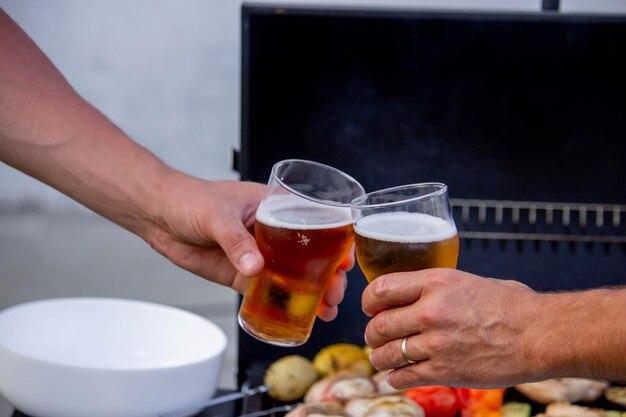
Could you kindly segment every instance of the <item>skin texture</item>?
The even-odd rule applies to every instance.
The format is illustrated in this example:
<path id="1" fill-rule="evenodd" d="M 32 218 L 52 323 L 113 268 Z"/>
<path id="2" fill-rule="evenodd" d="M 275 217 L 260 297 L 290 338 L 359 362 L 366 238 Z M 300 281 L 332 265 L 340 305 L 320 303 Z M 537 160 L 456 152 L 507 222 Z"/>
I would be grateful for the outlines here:
<path id="1" fill-rule="evenodd" d="M 264 261 L 250 232 L 257 207 L 265 192 L 265 186 L 257 183 L 229 181 L 208 181 L 192 177 L 167 166 L 149 151 L 136 143 L 92 106 L 79 96 L 49 60 L 24 32 L 0 8 L 0 160 L 64 193 L 92 210 L 142 238 L 156 251 L 178 266 L 206 279 L 243 293 L 249 280 L 262 269 Z M 319 312 L 320 319 L 331 320 L 337 315 L 337 305 L 341 302 L 346 285 L 345 272 L 354 266 L 354 258 L 351 254 L 332 279 Z"/>
<path id="2" fill-rule="evenodd" d="M 508 387 L 519 383 L 543 380 L 556 377 L 578 377 L 622 381 L 626 380 L 626 289 L 620 288 L 561 293 L 538 293 L 519 282 L 485 278 L 453 269 L 431 269 L 421 271 L 391 274 L 379 277 L 366 288 L 362 297 L 363 310 L 371 319 L 366 328 L 365 340 L 373 349 L 370 359 L 373 366 L 380 370 L 392 369 L 387 380 L 395 389 L 422 385 L 443 385 L 480 388 Z M 408 335 L 407 352 L 418 363 L 408 365 L 401 355 L 401 342 Z"/>

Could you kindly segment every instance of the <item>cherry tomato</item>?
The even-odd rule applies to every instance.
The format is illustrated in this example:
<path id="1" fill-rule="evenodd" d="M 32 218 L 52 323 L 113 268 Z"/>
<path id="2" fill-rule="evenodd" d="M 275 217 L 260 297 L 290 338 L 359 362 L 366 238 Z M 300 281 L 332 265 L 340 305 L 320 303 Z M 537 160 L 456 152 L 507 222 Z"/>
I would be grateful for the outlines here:
<path id="1" fill-rule="evenodd" d="M 410 389 L 404 392 L 404 396 L 414 401 L 424 409 L 425 417 L 455 417 L 460 409 L 454 389 L 444 386 L 424 386 Z"/>

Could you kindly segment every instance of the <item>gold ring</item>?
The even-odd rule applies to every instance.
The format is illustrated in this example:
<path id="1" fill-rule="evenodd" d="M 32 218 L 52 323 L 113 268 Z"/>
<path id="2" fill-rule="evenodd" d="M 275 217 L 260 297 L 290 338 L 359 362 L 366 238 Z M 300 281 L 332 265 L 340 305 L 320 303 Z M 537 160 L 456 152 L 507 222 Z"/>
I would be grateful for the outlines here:
<path id="1" fill-rule="evenodd" d="M 409 364 L 413 364 L 417 362 L 408 354 L 407 349 L 407 340 L 409 336 L 407 336 L 402 340 L 401 347 L 401 351 L 403 359 Z"/>

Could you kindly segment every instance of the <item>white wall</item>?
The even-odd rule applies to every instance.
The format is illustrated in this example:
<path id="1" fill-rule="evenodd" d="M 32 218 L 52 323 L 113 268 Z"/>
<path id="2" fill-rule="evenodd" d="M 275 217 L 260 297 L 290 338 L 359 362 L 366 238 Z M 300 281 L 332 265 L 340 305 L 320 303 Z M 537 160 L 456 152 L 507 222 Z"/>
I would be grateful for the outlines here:
<path id="1" fill-rule="evenodd" d="M 19 23 L 59 68 L 73 86 L 86 98 L 135 139 L 174 167 L 204 178 L 236 178 L 236 173 L 230 170 L 232 148 L 239 145 L 239 15 L 241 0 L 107 0 L 0 0 L 0 6 Z M 0 163 L 0 208 L 16 208 L 28 201 L 31 205 L 60 209 L 73 207 L 72 203 L 58 193 Z M 311 0 L 307 1 L 291 0 L 282 3 L 376 5 L 399 7 L 423 7 L 508 10 L 539 10 L 540 0 Z M 602 11 L 626 10 L 626 0 L 587 1 L 583 0 L 562 1 L 564 10 L 580 11 L 589 7 Z"/>

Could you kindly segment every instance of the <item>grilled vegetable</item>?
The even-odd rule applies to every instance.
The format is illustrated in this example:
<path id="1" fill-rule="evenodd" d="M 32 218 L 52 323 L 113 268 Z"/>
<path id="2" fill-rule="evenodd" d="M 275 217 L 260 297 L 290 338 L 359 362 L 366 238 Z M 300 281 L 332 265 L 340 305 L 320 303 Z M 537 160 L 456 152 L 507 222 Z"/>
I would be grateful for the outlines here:
<path id="1" fill-rule="evenodd" d="M 377 390 L 380 394 L 396 394 L 400 395 L 402 392 L 402 390 L 398 390 L 392 387 L 387 381 L 387 377 L 390 371 L 380 371 L 371 376 L 372 381 L 376 384 Z"/>
<path id="2" fill-rule="evenodd" d="M 626 387 L 622 386 L 611 387 L 607 389 L 604 394 L 605 398 L 609 401 L 621 407 L 622 408 L 626 408 Z"/>
<path id="3" fill-rule="evenodd" d="M 530 417 L 531 413 L 531 408 L 530 404 L 526 403 L 516 402 L 508 402 L 503 404 L 501 408 L 502 417 Z"/>
<path id="4" fill-rule="evenodd" d="M 267 370 L 264 377 L 264 382 L 269 388 L 268 394 L 273 398 L 280 401 L 294 401 L 302 398 L 306 392 L 318 378 L 317 372 L 309 360 L 299 355 L 290 355 L 282 358 L 273 363 Z"/>
<path id="5" fill-rule="evenodd" d="M 608 412 L 604 410 L 597 408 L 586 407 L 568 403 L 569 402 L 555 402 L 546 406 L 545 412 L 539 414 L 535 417 L 612 417 L 614 416 L 613 412 Z"/>
<path id="6" fill-rule="evenodd" d="M 424 411 L 419 405 L 408 399 L 399 395 L 389 395 L 372 398 L 366 398 L 352 399 L 348 401 L 345 408 L 348 414 L 353 417 L 425 417 Z"/>
<path id="7" fill-rule="evenodd" d="M 376 387 L 373 381 L 367 376 L 357 373 L 358 374 L 344 372 L 331 375 L 317 381 L 308 391 L 305 396 L 304 401 L 308 403 L 325 402 L 339 402 L 347 400 L 351 398 L 359 398 L 371 396 L 376 394 Z"/>
<path id="8" fill-rule="evenodd" d="M 349 417 L 348 415 L 339 404 L 330 402 L 320 403 L 301 404 L 284 416 L 287 417 L 319 417 L 323 416 L 336 417 Z"/>
<path id="9" fill-rule="evenodd" d="M 461 388 L 455 389 L 461 410 L 461 417 L 501 417 L 501 409 L 506 389 L 469 389 Z"/>
<path id="10" fill-rule="evenodd" d="M 318 352 L 313 361 L 313 365 L 320 376 L 323 377 L 345 371 L 367 375 L 372 375 L 373 369 L 369 362 L 369 358 L 361 347 L 353 344 L 340 343 L 327 346 Z"/>
<path id="11" fill-rule="evenodd" d="M 423 408 L 427 417 L 455 417 L 459 411 L 459 406 L 454 389 L 444 386 L 420 386 L 405 391 L 403 395 L 412 400 Z"/>
<path id="12" fill-rule="evenodd" d="M 593 401 L 602 395 L 603 391 L 608 387 L 608 382 L 577 378 L 557 378 L 538 382 L 516 385 L 515 389 L 530 399 L 543 404 L 549 404 L 556 401 L 573 403 L 580 401 Z"/>

